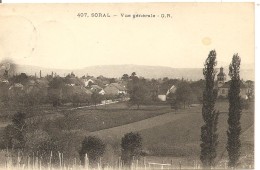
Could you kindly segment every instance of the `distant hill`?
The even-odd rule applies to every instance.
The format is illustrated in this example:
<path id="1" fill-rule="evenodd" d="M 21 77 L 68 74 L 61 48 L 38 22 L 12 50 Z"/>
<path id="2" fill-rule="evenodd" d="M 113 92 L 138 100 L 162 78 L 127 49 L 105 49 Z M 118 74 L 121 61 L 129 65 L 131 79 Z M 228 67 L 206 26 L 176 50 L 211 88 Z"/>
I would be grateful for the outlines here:
<path id="1" fill-rule="evenodd" d="M 132 65 L 114 65 L 94 66 L 86 67 L 82 69 L 52 69 L 34 66 L 22 65 L 16 65 L 16 72 L 18 73 L 25 72 L 26 74 L 33 75 L 36 73 L 38 77 L 40 69 L 43 77 L 44 76 L 53 72 L 61 76 L 64 76 L 73 71 L 77 76 L 90 75 L 95 77 L 101 75 L 112 78 L 118 78 L 125 74 L 129 75 L 133 72 L 136 72 L 138 76 L 141 76 L 147 78 L 161 78 L 165 77 L 172 78 L 182 78 L 190 80 L 198 80 L 203 78 L 202 72 L 202 68 L 175 68 L 160 66 L 154 66 Z M 241 77 L 245 80 L 254 80 L 254 69 L 241 69 Z M 224 67 L 224 71 L 228 76 L 228 67 Z"/>

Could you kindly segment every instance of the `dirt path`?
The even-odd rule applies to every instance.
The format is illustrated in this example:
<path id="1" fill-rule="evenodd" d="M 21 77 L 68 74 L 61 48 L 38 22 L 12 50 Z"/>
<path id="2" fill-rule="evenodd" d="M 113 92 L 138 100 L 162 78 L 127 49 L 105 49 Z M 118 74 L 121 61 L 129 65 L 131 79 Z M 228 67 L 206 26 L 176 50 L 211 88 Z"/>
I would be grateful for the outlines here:
<path id="1" fill-rule="evenodd" d="M 91 135 L 95 135 L 101 137 L 99 138 L 108 139 L 116 139 L 114 138 L 120 139 L 125 133 L 132 132 L 140 131 L 146 129 L 166 124 L 170 122 L 178 121 L 178 120 L 195 113 L 181 113 L 177 114 L 173 112 L 170 112 L 168 113 L 150 118 L 136 122 L 120 126 L 93 132 L 91 132 Z"/>
<path id="2" fill-rule="evenodd" d="M 113 101 L 115 102 L 105 103 L 97 104 L 96 106 L 94 105 L 83 106 L 71 108 L 66 110 L 75 110 L 84 108 L 95 107 L 109 105 L 114 104 L 119 102 L 117 101 Z"/>

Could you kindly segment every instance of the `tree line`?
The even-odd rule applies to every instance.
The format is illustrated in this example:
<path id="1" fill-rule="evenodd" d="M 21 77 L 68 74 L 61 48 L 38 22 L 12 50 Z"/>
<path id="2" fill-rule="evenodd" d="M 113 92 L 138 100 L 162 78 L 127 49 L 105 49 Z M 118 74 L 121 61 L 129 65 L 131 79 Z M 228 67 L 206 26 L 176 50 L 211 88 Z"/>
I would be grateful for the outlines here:
<path id="1" fill-rule="evenodd" d="M 166 77 L 162 79 L 153 79 L 149 80 L 142 77 L 138 77 L 134 71 L 129 77 L 128 74 L 124 74 L 121 79 L 127 82 L 127 87 L 130 99 L 129 102 L 131 106 L 134 105 L 139 109 L 141 105 L 161 103 L 160 102 L 158 95 L 162 94 L 166 96 L 166 100 L 170 105 L 172 109 L 186 108 L 189 104 L 194 103 L 201 103 L 202 97 L 202 91 L 205 85 L 205 81 L 203 80 L 194 81 L 190 81 L 182 79 L 170 79 Z M 167 93 L 173 85 L 176 87 L 176 91 Z"/>

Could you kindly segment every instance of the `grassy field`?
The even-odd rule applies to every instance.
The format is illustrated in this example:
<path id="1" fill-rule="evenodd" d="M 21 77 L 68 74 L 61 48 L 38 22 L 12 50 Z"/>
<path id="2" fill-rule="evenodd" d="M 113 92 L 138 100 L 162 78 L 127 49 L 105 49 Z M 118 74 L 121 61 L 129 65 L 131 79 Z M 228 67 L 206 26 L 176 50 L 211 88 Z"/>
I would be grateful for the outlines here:
<path id="1" fill-rule="evenodd" d="M 138 110 L 134 107 L 128 107 L 124 102 L 104 106 L 100 106 L 96 109 L 93 107 L 71 110 L 71 107 L 66 107 L 54 108 L 46 106 L 42 106 L 42 108 L 35 108 L 29 112 L 28 122 L 36 122 L 35 128 L 44 130 L 51 129 L 51 133 L 59 140 L 59 144 L 66 146 L 65 155 L 72 157 L 78 157 L 78 152 L 81 142 L 86 135 L 96 135 L 102 138 L 107 145 L 107 150 L 104 157 L 104 161 L 117 161 L 120 151 L 120 141 L 123 134 L 132 131 L 137 131 L 142 135 L 143 141 L 143 148 L 149 155 L 146 160 L 169 164 L 171 160 L 177 163 L 181 160 L 185 165 L 195 160 L 199 160 L 200 148 L 200 128 L 203 123 L 201 113 L 201 106 L 193 107 L 174 111 L 167 105 L 147 106 L 143 106 Z M 243 111 L 241 121 L 243 134 L 241 135 L 242 145 L 242 156 L 249 155 L 253 155 L 254 117 L 253 105 L 249 110 Z M 218 129 L 219 135 L 218 160 L 225 159 L 227 155 L 225 151 L 228 109 L 228 101 L 222 101 L 216 103 L 216 109 L 221 112 L 219 119 Z M 3 123 L 8 122 L 8 118 L 4 119 Z"/>
<path id="2" fill-rule="evenodd" d="M 122 126 L 121 127 L 104 130 L 94 133 L 98 135 L 109 144 L 120 146 L 120 140 L 123 134 L 132 131 L 138 131 L 143 138 L 143 145 L 144 149 L 150 156 L 152 160 L 160 162 L 168 162 L 172 160 L 181 160 L 187 164 L 192 161 L 199 160 L 200 150 L 200 129 L 203 124 L 201 113 L 201 106 L 193 107 L 169 113 L 170 118 L 165 115 L 158 116 L 158 118 L 166 117 L 166 120 L 171 118 L 170 122 L 161 119 L 161 124 L 148 124 L 156 119 L 154 117 L 140 122 L 142 125 L 139 131 L 139 122 Z M 242 111 L 241 123 L 242 129 L 241 142 L 242 140 L 242 147 L 241 154 L 244 160 L 240 161 L 248 161 L 251 165 L 253 160 L 252 157 L 254 153 L 253 145 L 254 137 L 254 107 L 252 103 L 251 109 Z M 217 160 L 220 161 L 227 158 L 227 154 L 225 148 L 227 139 L 226 132 L 228 126 L 227 122 L 228 114 L 228 102 L 226 101 L 216 102 L 216 109 L 220 111 L 218 130 L 219 135 L 218 156 Z"/>
<path id="3" fill-rule="evenodd" d="M 55 126 L 61 130 L 84 130 L 89 132 L 119 126 L 130 123 L 138 121 L 163 114 L 167 113 L 172 111 L 168 105 L 148 106 L 143 106 L 138 110 L 134 107 L 129 107 L 125 102 L 113 104 L 95 107 L 90 107 L 79 109 L 71 110 L 71 107 L 62 107 L 54 108 L 51 106 L 43 106 L 33 107 L 29 109 L 22 110 L 27 113 L 27 121 L 33 121 L 38 123 L 38 125 L 43 124 L 46 122 L 50 123 Z M 0 117 L 1 115 L 0 128 L 5 126 L 11 122 L 11 116 L 15 113 L 16 109 L 12 108 L 8 109 L 2 107 Z"/>
<path id="4" fill-rule="evenodd" d="M 64 146 L 63 149 L 67 156 L 72 157 L 78 157 L 78 151 L 81 145 L 83 138 L 91 132 L 109 128 L 116 127 L 138 121 L 165 114 L 172 111 L 168 105 L 146 106 L 141 106 L 139 110 L 136 109 L 136 107 L 130 107 L 125 103 L 116 103 L 116 104 L 94 107 L 90 107 L 79 109 L 70 110 L 73 108 L 67 106 L 63 107 L 54 108 L 50 106 L 42 106 L 34 107 L 30 109 L 22 110 L 27 113 L 27 118 L 26 120 L 29 124 L 29 130 L 41 130 L 45 131 L 58 141 L 57 144 Z M 2 125 L 0 128 L 0 133 L 1 137 L 5 126 L 11 123 L 11 117 L 15 112 L 15 108 L 8 110 L 2 107 L 2 112 L 1 117 Z M 37 138 L 37 135 L 34 137 Z"/>
<path id="5" fill-rule="evenodd" d="M 141 135 L 143 136 L 145 148 L 150 151 L 150 154 L 154 155 L 167 156 L 184 157 L 192 159 L 199 160 L 200 150 L 200 128 L 203 124 L 201 112 L 194 114 L 190 114 L 188 118 L 184 118 L 178 121 L 172 123 L 168 123 L 164 125 L 140 131 Z M 253 106 L 249 110 L 243 111 L 241 119 L 242 133 L 241 139 L 242 143 L 242 156 L 249 155 L 249 154 L 253 155 L 253 142 L 254 137 L 253 133 L 254 115 Z M 218 156 L 218 160 L 227 156 L 225 149 L 226 143 L 227 142 L 226 131 L 228 126 L 227 122 L 228 114 L 228 102 L 219 102 L 216 107 L 221 113 L 219 118 L 218 131 L 219 135 Z"/>
<path id="6" fill-rule="evenodd" d="M 130 107 L 125 103 L 118 103 L 114 104 L 103 106 L 85 108 L 73 110 L 67 109 L 61 109 L 56 113 L 52 114 L 52 116 L 56 115 L 57 119 L 53 119 L 51 126 L 55 126 L 61 130 L 78 130 L 90 132 L 106 129 L 119 126 L 146 119 L 152 117 L 164 114 L 172 111 L 168 105 L 152 106 L 143 106 L 138 110 L 134 107 Z"/>

